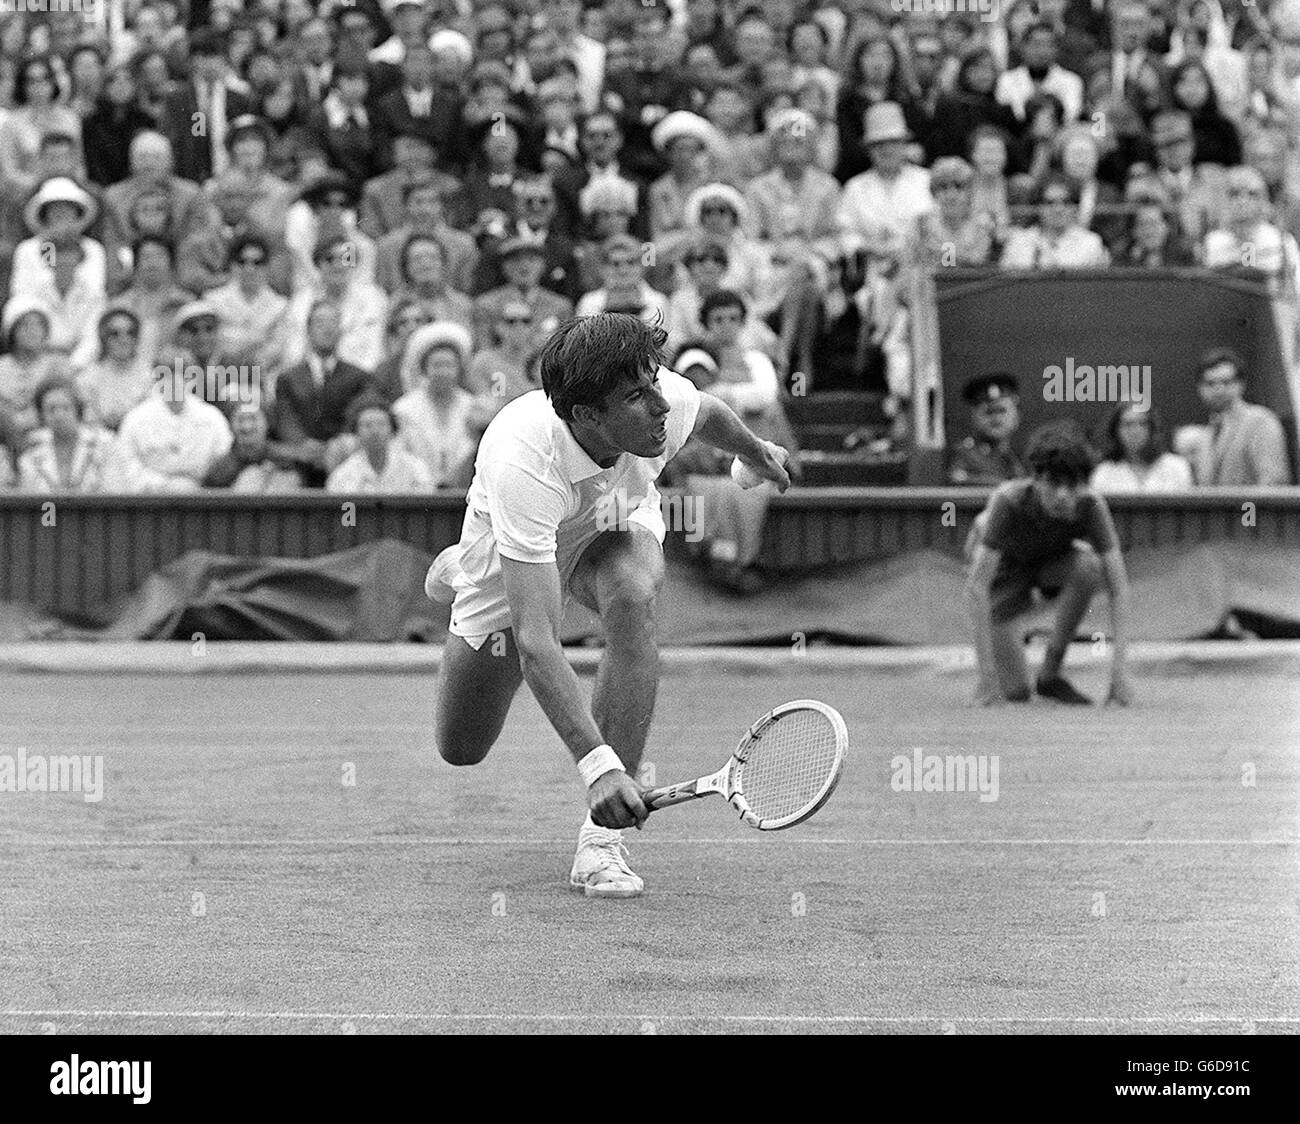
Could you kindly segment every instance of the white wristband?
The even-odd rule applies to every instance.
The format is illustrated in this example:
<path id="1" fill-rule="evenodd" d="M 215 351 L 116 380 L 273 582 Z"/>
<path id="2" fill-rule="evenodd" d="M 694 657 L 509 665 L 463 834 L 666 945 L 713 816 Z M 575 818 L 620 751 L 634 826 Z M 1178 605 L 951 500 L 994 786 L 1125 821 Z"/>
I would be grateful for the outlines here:
<path id="1" fill-rule="evenodd" d="M 589 788 L 600 777 L 611 771 L 624 769 L 623 764 L 615 752 L 609 745 L 605 744 L 595 748 L 578 761 L 577 765 L 585 785 Z"/>

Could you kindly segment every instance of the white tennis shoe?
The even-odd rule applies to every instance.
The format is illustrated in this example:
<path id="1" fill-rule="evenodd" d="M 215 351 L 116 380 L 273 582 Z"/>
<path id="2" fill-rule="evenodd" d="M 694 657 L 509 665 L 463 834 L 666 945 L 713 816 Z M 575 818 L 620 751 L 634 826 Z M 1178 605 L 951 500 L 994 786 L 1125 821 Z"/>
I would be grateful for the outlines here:
<path id="1" fill-rule="evenodd" d="M 461 571 L 461 545 L 457 543 L 444 549 L 438 554 L 427 572 L 424 587 L 426 595 L 430 600 L 442 604 L 450 604 L 454 601 L 456 594 L 453 584 L 455 578 Z"/>
<path id="2" fill-rule="evenodd" d="M 629 868 L 626 858 L 628 851 L 622 840 L 622 831 L 606 829 L 584 823 L 570 876 L 570 889 L 590 897 L 629 898 L 641 895 L 644 889 L 644 881 Z"/>

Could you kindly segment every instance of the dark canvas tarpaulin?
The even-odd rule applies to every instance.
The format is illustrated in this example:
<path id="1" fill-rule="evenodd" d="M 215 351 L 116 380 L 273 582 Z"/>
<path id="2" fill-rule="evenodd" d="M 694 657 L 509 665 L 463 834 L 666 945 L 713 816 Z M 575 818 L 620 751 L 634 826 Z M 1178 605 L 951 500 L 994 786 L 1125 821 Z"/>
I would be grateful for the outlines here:
<path id="1" fill-rule="evenodd" d="M 234 557 L 192 551 L 151 576 L 140 588 L 94 613 L 95 629 L 64 629 L 62 634 L 113 639 L 187 639 L 199 632 L 209 639 L 367 640 L 442 640 L 449 610 L 426 600 L 422 586 L 430 555 L 398 542 L 386 540 L 307 560 Z M 718 591 L 685 562 L 671 562 L 658 609 L 659 636 L 664 645 L 775 643 L 783 645 L 820 636 L 849 643 L 950 645 L 967 642 L 970 634 L 962 598 L 964 571 L 959 561 L 941 552 L 920 551 L 877 562 L 824 569 L 804 575 L 782 574 L 761 594 L 743 598 Z M 1208 635 L 1231 609 L 1269 621 L 1271 635 L 1300 636 L 1300 559 L 1286 546 L 1204 544 L 1177 548 L 1132 550 L 1127 557 L 1134 594 L 1133 639 L 1176 640 Z M 8 639 L 56 634 L 57 622 L 20 605 L 0 610 L 0 629 Z M 571 643 L 600 637 L 599 623 L 592 613 L 571 604 L 563 636 Z M 1104 599 L 1095 604 L 1079 631 L 1086 636 L 1107 632 L 1110 618 Z M 1028 628 L 1049 626 L 1051 608 L 1043 607 L 1027 621 Z"/>

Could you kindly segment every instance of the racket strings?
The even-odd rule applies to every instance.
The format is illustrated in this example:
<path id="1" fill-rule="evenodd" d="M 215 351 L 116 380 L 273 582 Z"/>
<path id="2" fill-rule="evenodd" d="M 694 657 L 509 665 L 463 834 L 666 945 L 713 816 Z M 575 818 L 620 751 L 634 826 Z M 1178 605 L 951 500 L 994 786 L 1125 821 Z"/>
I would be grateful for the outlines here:
<path id="1" fill-rule="evenodd" d="M 835 771 L 838 754 L 838 743 L 835 728 L 825 715 L 813 710 L 798 710 L 782 715 L 765 730 L 759 740 L 752 744 L 739 772 L 738 780 L 746 802 L 762 820 L 778 819 L 797 814 L 815 801 Z"/>

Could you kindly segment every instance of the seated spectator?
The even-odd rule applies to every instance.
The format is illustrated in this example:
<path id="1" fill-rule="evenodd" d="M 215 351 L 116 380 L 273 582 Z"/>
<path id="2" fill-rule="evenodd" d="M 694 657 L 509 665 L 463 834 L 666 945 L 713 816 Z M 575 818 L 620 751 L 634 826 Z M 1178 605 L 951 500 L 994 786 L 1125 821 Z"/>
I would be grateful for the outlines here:
<path id="1" fill-rule="evenodd" d="M 349 409 L 360 396 L 371 390 L 371 379 L 367 371 L 345 359 L 339 350 L 343 336 L 342 310 L 336 303 L 323 299 L 311 306 L 306 325 L 307 353 L 301 361 L 281 374 L 276 385 L 273 434 L 303 471 L 304 483 L 313 488 L 325 483 L 327 445 L 345 433 Z"/>
<path id="2" fill-rule="evenodd" d="M 459 229 L 465 230 L 483 247 L 486 241 L 503 238 L 514 216 L 516 180 L 524 175 L 519 163 L 519 130 L 503 118 L 482 125 L 475 147 L 480 151 L 464 176 L 460 191 L 447 201 L 449 221 Z"/>
<path id="3" fill-rule="evenodd" d="M 362 231 L 378 243 L 386 235 L 411 222 L 408 189 L 417 184 L 431 183 L 436 188 L 440 218 L 442 202 L 460 189 L 460 180 L 436 167 L 435 152 L 427 137 L 413 128 L 391 138 L 393 169 L 365 182 L 360 205 L 359 227 Z"/>
<path id="4" fill-rule="evenodd" d="M 1200 486 L 1277 486 L 1292 483 L 1283 428 L 1275 413 L 1263 406 L 1244 401 L 1245 367 L 1240 356 L 1230 349 L 1218 348 L 1205 353 L 1199 365 L 1198 392 L 1210 415 L 1208 426 L 1187 449 L 1196 484 Z"/>
<path id="5" fill-rule="evenodd" d="M 474 292 L 482 293 L 505 283 L 499 250 L 506 239 L 519 235 L 540 243 L 543 249 L 543 267 L 540 282 L 543 287 L 568 300 L 573 300 L 576 295 L 577 269 L 573 243 L 568 233 L 560 226 L 556 191 L 546 176 L 519 176 L 514 183 L 515 205 L 513 218 L 507 221 L 500 236 L 494 234 L 485 241 L 479 267 L 476 272 Z"/>
<path id="6" fill-rule="evenodd" d="M 322 244 L 343 239 L 353 247 L 354 266 L 360 280 L 374 284 L 377 268 L 376 243 L 357 228 L 356 211 L 358 192 L 352 180 L 330 171 L 303 190 L 298 201 L 289 208 L 285 229 L 285 241 L 292 259 L 293 289 L 295 295 L 308 290 L 319 289 L 321 281 L 314 255 Z"/>
<path id="7" fill-rule="evenodd" d="M 420 301 L 412 297 L 403 297 L 392 301 L 385 332 L 384 357 L 373 372 L 372 385 L 376 393 L 386 401 L 391 403 L 401 396 L 406 390 L 402 382 L 402 366 L 404 361 L 406 343 L 415 330 L 433 321 L 430 312 Z"/>
<path id="8" fill-rule="evenodd" d="M 974 169 L 958 156 L 938 158 L 931 169 L 931 190 L 936 203 L 935 211 L 921 219 L 925 242 L 930 258 L 938 268 L 983 266 L 992 263 L 996 249 L 994 220 L 987 212 L 975 213 L 973 209 L 973 191 Z"/>
<path id="9" fill-rule="evenodd" d="M 638 189 L 635 184 L 616 175 L 598 175 L 592 177 L 579 193 L 579 208 L 581 219 L 580 240 L 575 250 L 578 275 L 578 287 L 583 293 L 601 285 L 600 251 L 606 241 L 616 235 L 632 235 L 637 212 Z"/>
<path id="10" fill-rule="evenodd" d="M 0 336 L 3 340 L 4 354 L 0 355 L 0 443 L 11 449 L 21 452 L 30 433 L 40 423 L 34 399 L 35 388 L 51 376 L 67 370 L 67 360 L 49 350 L 50 315 L 43 303 L 31 297 L 13 297 L 5 304 L 0 319 Z"/>
<path id="11" fill-rule="evenodd" d="M 871 169 L 848 181 L 841 196 L 838 219 L 842 242 L 846 250 L 864 249 L 869 252 L 900 254 L 916 228 L 919 217 L 933 210 L 928 171 L 908 162 L 908 149 L 913 138 L 906 125 L 902 108 L 893 102 L 884 102 L 867 109 L 864 142 L 870 154 Z"/>
<path id="12" fill-rule="evenodd" d="M 468 488 L 472 476 L 478 433 L 471 432 L 470 423 L 475 397 L 464 388 L 471 345 L 470 337 L 459 324 L 435 322 L 416 330 L 407 343 L 403 379 L 408 391 L 391 406 L 398 430 L 398 446 L 416 458 L 427 471 L 432 488 Z"/>
<path id="13" fill-rule="evenodd" d="M 1209 3 L 1197 3 L 1188 10 L 1186 22 L 1172 31 L 1170 37 L 1170 52 L 1166 59 L 1167 64 L 1175 66 L 1186 60 L 1204 65 L 1224 115 L 1234 122 L 1240 122 L 1248 112 L 1249 82 L 1246 55 L 1232 46 L 1221 10 L 1205 27 L 1193 21 L 1193 15 L 1214 11 Z"/>
<path id="14" fill-rule="evenodd" d="M 147 131 L 136 134 L 130 142 L 128 155 L 129 175 L 106 189 L 104 196 L 104 235 L 106 245 L 128 247 L 145 232 L 132 221 L 132 211 L 139 196 L 145 192 L 158 193 L 162 200 L 162 213 L 167 217 L 158 230 L 149 230 L 151 234 L 166 233 L 174 246 L 214 221 L 209 204 L 198 185 L 174 175 L 173 152 L 170 142 L 160 132 Z"/>
<path id="15" fill-rule="evenodd" d="M 745 193 L 755 238 L 769 246 L 790 238 L 801 239 L 818 252 L 831 257 L 838 248 L 837 215 L 841 188 L 831 175 L 816 166 L 814 160 L 819 133 L 816 120 L 801 110 L 793 109 L 774 114 L 768 124 L 768 135 L 774 167 L 748 184 Z"/>
<path id="16" fill-rule="evenodd" d="M 1169 196 L 1171 208 L 1178 217 L 1181 230 L 1196 244 L 1200 244 L 1206 232 L 1222 225 L 1226 209 L 1223 169 L 1216 165 L 1194 163 L 1194 136 L 1191 118 L 1185 113 L 1169 111 L 1158 113 L 1151 122 L 1151 139 L 1156 159 L 1155 174 Z"/>
<path id="17" fill-rule="evenodd" d="M 338 346 L 339 358 L 368 372 L 373 371 L 383 357 L 383 336 L 389 302 L 378 286 L 364 279 L 358 264 L 359 251 L 355 244 L 343 237 L 335 237 L 322 243 L 314 252 L 314 263 L 319 279 L 318 283 L 297 293 L 290 303 L 288 361 L 298 363 L 305 350 L 304 328 L 313 307 L 325 301 L 339 310 L 342 336 Z M 412 242 L 429 249 L 428 256 L 437 258 L 439 271 L 441 267 L 441 248 L 438 242 L 417 237 Z M 429 286 L 416 286 L 411 294 L 423 298 Z"/>
<path id="18" fill-rule="evenodd" d="M 231 122 L 225 140 L 229 161 L 228 167 L 209 182 L 209 190 L 212 195 L 228 189 L 247 195 L 249 201 L 244 216 L 244 222 L 257 230 L 270 234 L 284 231 L 289 207 L 296 197 L 292 186 L 272 173 L 270 163 L 275 136 L 269 125 L 257 116 L 246 115 Z"/>
<path id="19" fill-rule="evenodd" d="M 1009 148 L 1007 134 L 992 126 L 980 126 L 972 135 L 970 143 L 970 162 L 975 174 L 972 183 L 972 214 L 987 215 L 993 224 L 995 244 L 1002 244 L 1011 225 L 1007 175 Z"/>
<path id="20" fill-rule="evenodd" d="M 106 300 L 106 257 L 103 245 L 83 234 L 96 217 L 96 206 L 92 198 L 72 180 L 60 177 L 43 182 L 26 207 L 25 218 L 32 236 L 15 247 L 9 295 L 30 297 L 42 302 L 49 309 L 51 349 L 69 355 L 74 368 L 88 362 L 97 347 L 96 326 Z"/>
<path id="21" fill-rule="evenodd" d="M 394 436 L 395 428 L 392 411 L 381 402 L 363 400 L 355 410 L 354 430 L 359 448 L 330 472 L 325 486 L 327 491 L 340 494 L 391 494 L 429 492 L 434 488 L 428 470 L 422 462 L 404 449 Z"/>
<path id="22" fill-rule="evenodd" d="M 375 126 L 382 135 L 392 137 L 405 132 L 418 132 L 448 162 L 459 162 L 460 154 L 456 145 L 461 141 L 464 100 L 455 86 L 442 83 L 439 62 L 431 50 L 416 42 L 406 49 L 400 63 L 401 79 L 399 87 L 377 97 L 375 101 Z M 364 101 L 364 92 L 359 100 Z"/>
<path id="23" fill-rule="evenodd" d="M 1171 74 L 1169 84 L 1171 106 L 1175 110 L 1187 114 L 1193 123 L 1193 164 L 1240 165 L 1242 153 L 1241 137 L 1236 127 L 1219 108 L 1219 99 L 1203 63 L 1187 60 L 1178 65 Z"/>
<path id="24" fill-rule="evenodd" d="M 196 364 L 194 356 L 180 349 L 163 351 L 155 368 L 157 388 L 124 416 L 118 431 L 118 442 L 124 461 L 124 472 L 132 492 L 151 494 L 191 491 L 198 489 L 212 463 L 228 451 L 232 442 L 231 430 L 222 412 L 193 393 L 194 386 L 203 382 L 203 369 Z"/>
<path id="25" fill-rule="evenodd" d="M 932 160 L 945 156 L 967 157 L 977 130 L 981 127 L 993 128 L 995 135 L 1006 136 L 1018 130 L 1018 122 L 1013 111 L 997 99 L 995 92 L 998 75 L 994 57 L 987 48 L 980 47 L 972 50 L 961 60 L 953 88 L 940 94 L 935 110 L 933 126 L 923 140 L 927 156 Z"/>
<path id="26" fill-rule="evenodd" d="M 669 260 L 679 260 L 685 248 L 707 239 L 726 248 L 729 265 L 722 281 L 723 286 L 736 290 L 756 305 L 756 314 L 764 316 L 773 310 L 770 258 L 762 246 L 746 233 L 750 223 L 749 209 L 741 193 L 729 185 L 716 183 L 698 189 L 687 199 L 684 225 L 680 234 L 656 245 L 657 251 Z"/>
<path id="27" fill-rule="evenodd" d="M 1003 269 L 1027 269 L 1102 268 L 1109 264 L 1109 256 L 1099 236 L 1084 228 L 1078 221 L 1079 192 L 1074 183 L 1063 175 L 1053 174 L 1045 179 L 1038 192 L 1039 223 L 1029 228 L 1012 228 L 1000 261 Z"/>
<path id="28" fill-rule="evenodd" d="M 709 122 L 695 113 L 677 111 L 666 116 L 653 128 L 652 139 L 655 149 L 668 162 L 668 170 L 650 185 L 648 197 L 651 239 L 661 243 L 684 231 L 688 224 L 687 201 L 696 190 L 711 182 L 722 143 L 720 132 Z"/>
<path id="29" fill-rule="evenodd" d="M 1019 121 L 1030 121 L 1029 103 L 1035 95 L 1045 93 L 1056 97 L 1063 109 L 1065 121 L 1072 122 L 1078 119 L 1083 107 L 1084 84 L 1081 77 L 1057 64 L 1058 38 L 1056 30 L 1049 22 L 1041 21 L 1030 25 L 1020 45 L 1022 63 L 999 76 L 996 86 L 996 100 L 1010 108 Z"/>
<path id="30" fill-rule="evenodd" d="M 429 311 L 434 320 L 455 321 L 471 331 L 473 324 L 473 307 L 470 298 L 464 293 L 453 288 L 447 279 L 446 268 L 446 251 L 440 239 L 424 234 L 411 234 L 405 243 L 399 256 L 399 267 L 402 283 L 394 298 L 408 297 L 420 301 Z"/>
<path id="31" fill-rule="evenodd" d="M 402 197 L 404 208 L 401 223 L 380 236 L 377 245 L 376 277 L 380 287 L 390 295 L 402 288 L 401 254 L 408 241 L 416 234 L 437 239 L 444 248 L 448 278 L 452 288 L 464 292 L 470 289 L 479 261 L 479 251 L 472 237 L 448 225 L 445 220 L 443 205 L 444 194 L 436 178 L 408 182 Z"/>
<path id="32" fill-rule="evenodd" d="M 100 344 L 98 358 L 76 374 L 75 383 L 88 423 L 115 432 L 126 414 L 152 392 L 155 382 L 151 359 L 140 350 L 140 320 L 131 309 L 111 305 L 100 318 L 98 329 Z"/>
<path id="33" fill-rule="evenodd" d="M 59 74 L 51 56 L 33 56 L 19 62 L 13 79 L 13 106 L 0 119 L 0 178 L 15 183 L 24 191 L 36 190 L 35 166 L 42 136 L 48 132 L 61 132 L 76 137 L 81 136 L 81 121 L 77 114 L 62 103 Z"/>
<path id="34" fill-rule="evenodd" d="M 102 190 L 86 178 L 82 169 L 77 138 L 67 133 L 51 132 L 42 136 L 33 171 L 39 184 L 56 177 L 70 179 L 90 195 L 102 216 Z M 25 209 L 33 193 L 15 181 L 6 181 L 0 177 L 0 288 L 7 286 L 9 262 L 14 246 L 29 234 L 26 224 Z M 87 228 L 86 235 L 100 239 L 99 225 L 98 221 Z"/>
<path id="35" fill-rule="evenodd" d="M 704 298 L 724 288 L 723 280 L 728 271 L 729 255 L 726 246 L 710 239 L 704 239 L 687 249 L 683 261 L 688 280 L 676 288 L 669 299 L 665 327 L 669 335 L 668 352 L 673 353 L 701 338 L 703 329 L 700 314 Z M 776 353 L 776 336 L 764 321 L 747 316 L 742 333 L 742 346 L 759 350 L 770 356 Z"/>
<path id="36" fill-rule="evenodd" d="M 475 424 L 483 428 L 500 407 L 522 394 L 541 387 L 534 360 L 544 339 L 536 332 L 532 308 L 522 301 L 511 300 L 503 304 L 500 315 L 493 321 L 491 345 L 475 352 L 463 385 L 476 396 L 478 407 L 475 413 Z"/>
<path id="37" fill-rule="evenodd" d="M 117 447 L 116 439 L 108 431 L 85 421 L 82 401 L 72 382 L 61 377 L 44 380 L 36 390 L 35 401 L 42 425 L 32 435 L 32 442 L 18 460 L 18 487 L 23 492 L 42 495 L 65 493 L 96 494 L 130 491 L 127 466 Z"/>
<path id="38" fill-rule="evenodd" d="M 543 243 L 535 238 L 516 236 L 505 240 L 497 251 L 507 283 L 478 297 L 473 303 L 473 325 L 476 344 L 482 346 L 495 338 L 495 322 L 501 316 L 506 305 L 522 303 L 532 311 L 534 332 L 539 339 L 548 336 L 563 322 L 574 315 L 573 305 L 566 299 L 540 285 L 545 266 L 545 251 Z"/>
<path id="39" fill-rule="evenodd" d="M 308 129 L 326 153 L 329 163 L 353 183 L 361 184 L 380 173 L 386 123 L 373 118 L 369 108 L 370 80 L 365 64 L 359 61 L 346 60 L 335 64 L 330 91 L 321 104 L 310 113 Z"/>
<path id="40" fill-rule="evenodd" d="M 1300 252 L 1295 237 L 1268 220 L 1269 208 L 1267 189 L 1262 176 L 1253 167 L 1240 166 L 1229 170 L 1226 175 L 1228 210 L 1226 227 L 1209 231 L 1205 239 L 1204 264 L 1210 268 L 1250 268 L 1266 273 L 1275 291 L 1293 300 L 1300 289 Z"/>
<path id="41" fill-rule="evenodd" d="M 576 312 L 578 316 L 588 316 L 603 312 L 625 312 L 639 316 L 648 322 L 663 321 L 667 315 L 667 297 L 647 284 L 644 278 L 643 251 L 641 243 L 629 236 L 615 236 L 607 241 L 602 249 L 602 287 L 583 295 L 579 301 Z"/>
<path id="42" fill-rule="evenodd" d="M 204 379 L 198 396 L 209 404 L 217 406 L 228 419 L 236 403 L 251 393 L 260 401 L 268 391 L 270 375 L 253 366 L 245 354 L 226 350 L 222 345 L 223 325 L 219 309 L 204 298 L 180 308 L 176 315 L 173 343 L 192 357 L 197 365 L 204 371 Z"/>
<path id="43" fill-rule="evenodd" d="M 1093 470 L 1090 486 L 1101 493 L 1176 491 L 1191 488 L 1193 483 L 1191 467 L 1185 459 L 1171 451 L 1168 432 L 1161 416 L 1153 407 L 1144 409 L 1134 403 L 1118 405 L 1111 413 L 1106 430 L 1107 443 L 1102 459 Z"/>
<path id="44" fill-rule="evenodd" d="M 1079 223 L 1097 234 L 1109 251 L 1115 252 L 1122 246 L 1126 227 L 1120 190 L 1112 184 L 1103 182 L 1098 177 L 1100 149 L 1090 125 L 1078 124 L 1066 128 L 1059 137 L 1059 159 L 1061 171 L 1073 182 L 1079 193 Z"/>
<path id="45" fill-rule="evenodd" d="M 1135 204 L 1128 225 L 1128 235 L 1123 247 L 1115 260 L 1115 265 L 1145 268 L 1190 267 L 1196 264 L 1194 250 L 1175 228 L 1170 216 L 1159 201 L 1147 200 Z"/>
<path id="46" fill-rule="evenodd" d="M 733 291 L 723 289 L 710 294 L 701 305 L 700 316 L 705 350 L 715 357 L 718 364 L 718 378 L 709 391 L 728 405 L 760 436 L 774 440 L 773 433 L 781 432 L 784 415 L 780 403 L 780 389 L 776 371 L 770 359 L 757 350 L 743 348 L 741 334 L 748 316 L 748 309 L 742 297 Z"/>
<path id="47" fill-rule="evenodd" d="M 229 250 L 228 267 L 234 279 L 204 295 L 205 301 L 216 309 L 220 322 L 218 345 L 222 353 L 235 355 L 261 367 L 264 379 L 268 379 L 283 366 L 289 353 L 289 301 L 271 288 L 267 282 L 271 251 L 267 240 L 256 234 L 245 234 L 234 239 Z"/>
<path id="48" fill-rule="evenodd" d="M 888 125 L 887 131 L 893 140 L 903 137 L 910 141 L 910 134 L 902 119 L 911 109 L 911 97 L 897 45 L 883 30 L 868 30 L 864 27 L 843 50 L 844 70 L 836 111 L 840 158 L 835 174 L 839 181 L 850 181 L 876 165 L 876 154 L 871 150 L 873 142 L 866 134 Z M 878 111 L 883 104 L 895 107 L 881 115 Z"/>
<path id="49" fill-rule="evenodd" d="M 1061 137 L 1067 122 L 1061 101 L 1050 93 L 1037 93 L 1032 96 L 1027 104 L 1025 125 L 1012 148 L 1012 170 L 1037 183 L 1048 173 L 1059 150 Z"/>
<path id="50" fill-rule="evenodd" d="M 1275 127 L 1264 127 L 1249 132 L 1245 138 L 1245 162 L 1261 174 L 1266 184 L 1275 222 L 1293 236 L 1300 236 L 1300 160 L 1296 152 L 1292 150 L 1286 130 Z"/>
<path id="51" fill-rule="evenodd" d="M 1012 443 L 1020 422 L 1018 379 L 1003 371 L 967 379 L 961 395 L 970 408 L 970 433 L 952 451 L 948 472 L 948 482 L 960 485 L 995 485 L 1025 475 L 1025 468 Z"/>
<path id="52" fill-rule="evenodd" d="M 151 361 L 171 330 L 176 312 L 196 298 L 194 294 L 177 283 L 174 274 L 174 248 L 170 242 L 156 237 L 144 236 L 131 247 L 132 268 L 129 285 L 113 301 L 113 306 L 128 309 L 137 316 L 140 326 L 139 352 L 144 358 Z"/>
<path id="53" fill-rule="evenodd" d="M 258 404 L 242 403 L 235 408 L 231 418 L 233 441 L 229 450 L 212 463 L 202 480 L 203 487 L 228 489 L 234 493 L 261 494 L 294 492 L 302 487 L 301 472 L 292 455 L 277 443 L 269 440 L 269 424 L 267 416 Z"/>

